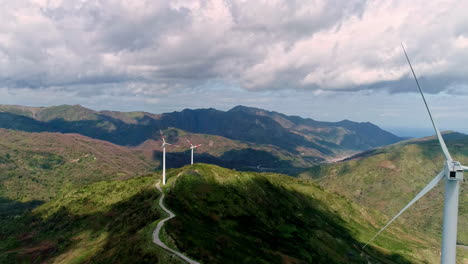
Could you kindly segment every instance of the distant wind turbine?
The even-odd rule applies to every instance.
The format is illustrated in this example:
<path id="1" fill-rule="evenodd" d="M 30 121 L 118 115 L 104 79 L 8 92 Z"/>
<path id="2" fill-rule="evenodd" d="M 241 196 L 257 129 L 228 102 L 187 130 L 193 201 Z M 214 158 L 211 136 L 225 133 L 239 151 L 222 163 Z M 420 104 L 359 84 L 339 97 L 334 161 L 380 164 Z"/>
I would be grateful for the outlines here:
<path id="1" fill-rule="evenodd" d="M 191 154 L 191 165 L 193 165 L 194 149 L 195 149 L 201 146 L 202 144 L 197 145 L 193 145 L 191 141 L 187 138 L 187 142 L 190 144 Z"/>
<path id="2" fill-rule="evenodd" d="M 460 165 L 460 162 L 453 160 L 447 148 L 443 138 L 440 132 L 436 126 L 433 118 L 410 61 L 403 44 L 402 45 L 403 50 L 414 78 L 427 110 L 434 129 L 443 153 L 446 159 L 445 166 L 439 174 L 421 191 L 395 216 L 373 237 L 365 244 L 363 248 L 367 246 L 372 241 L 387 227 L 399 216 L 412 205 L 433 188 L 443 179 L 445 179 L 445 189 L 444 200 L 443 221 L 442 247 L 441 262 L 443 264 L 456 264 L 456 252 L 457 230 L 458 217 L 459 191 L 460 182 L 463 181 L 463 171 L 468 171 L 468 167 Z"/>
<path id="3" fill-rule="evenodd" d="M 174 144 L 167 143 L 161 130 L 160 131 L 161 138 L 163 142 L 161 148 L 162 146 L 163 152 L 163 185 L 167 184 L 166 183 L 166 145 L 170 145 L 172 146 L 179 147 L 178 145 L 174 145 Z"/>

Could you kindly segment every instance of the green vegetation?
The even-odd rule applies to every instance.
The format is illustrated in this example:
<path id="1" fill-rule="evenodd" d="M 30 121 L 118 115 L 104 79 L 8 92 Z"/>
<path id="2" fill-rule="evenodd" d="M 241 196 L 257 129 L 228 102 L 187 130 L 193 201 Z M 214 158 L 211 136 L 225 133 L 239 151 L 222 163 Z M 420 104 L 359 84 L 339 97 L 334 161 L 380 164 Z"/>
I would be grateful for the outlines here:
<path id="1" fill-rule="evenodd" d="M 29 133 L 0 129 L 0 263 L 162 263 L 178 263 L 178 260 L 152 244 L 151 234 L 161 214 L 156 204 L 159 194 L 153 186 L 156 176 L 138 177 L 157 167 L 157 156 L 149 149 L 132 149 L 74 134 L 42 133 Z M 389 219 L 377 211 L 370 210 L 341 196 L 325 191 L 310 179 L 295 179 L 284 175 L 269 173 L 240 172 L 209 165 L 197 164 L 191 167 L 169 170 L 169 183 L 164 190 L 168 193 L 166 204 L 179 215 L 167 223 L 162 237 L 166 242 L 195 259 L 207 263 L 354 263 L 379 262 L 383 263 L 434 262 L 438 259 L 438 243 L 432 234 L 426 235 L 422 229 L 415 230 L 404 225 L 394 225 L 372 246 L 363 251 L 359 248 Z M 234 151 L 224 150 L 226 159 L 243 163 L 238 157 L 247 155 L 252 164 L 293 162 L 282 149 L 272 155 L 268 149 L 254 148 L 243 142 L 246 146 Z M 367 155 L 372 157 L 385 154 L 394 162 L 400 158 L 407 160 L 426 151 L 396 152 L 401 146 L 397 145 Z M 340 165 L 340 173 L 351 174 L 358 168 L 351 162 Z M 325 180 L 312 173 L 333 171 L 329 166 L 314 167 L 307 175 Z M 392 170 L 396 165 L 383 160 L 378 167 L 383 170 Z M 466 154 L 462 145 L 451 145 L 454 155 Z M 183 141 L 183 131 L 168 135 Z M 362 177 L 364 182 L 375 188 L 371 177 Z M 215 136 L 196 134 L 200 139 L 213 140 Z M 184 164 L 190 157 L 181 152 Z M 232 141 L 223 141 L 228 148 Z M 422 143 L 434 148 L 433 143 Z M 407 145 L 413 149 L 419 145 Z M 195 143 L 211 144 L 207 141 Z M 360 183 L 357 175 L 354 180 Z M 282 155 L 281 162 L 276 161 Z"/>
<path id="2" fill-rule="evenodd" d="M 18 217 L 4 218 L 0 220 L 0 263 L 157 263 L 169 263 L 161 261 L 168 258 L 164 252 L 153 245 L 150 235 L 160 215 L 156 203 L 159 194 L 153 186 L 155 179 L 151 176 L 121 181 L 106 181 L 93 184 L 68 193 L 35 209 L 31 213 Z"/>
<path id="3" fill-rule="evenodd" d="M 28 107 L 26 107 L 14 105 L 0 105 L 0 111 L 2 112 L 6 112 L 14 114 L 24 116 L 33 118 L 34 114 L 32 114 L 42 108 Z"/>
<path id="4" fill-rule="evenodd" d="M 378 248 L 370 248 L 362 253 L 360 248 L 386 219 L 374 211 L 367 210 L 339 196 L 326 192 L 310 180 L 296 179 L 284 175 L 268 173 L 238 172 L 211 165 L 196 164 L 192 166 L 174 170 L 169 173 L 167 204 L 178 216 L 167 224 L 167 232 L 178 248 L 192 257 L 205 263 L 367 263 L 367 259 L 384 263 L 433 262 L 439 258 L 434 250 L 434 242 L 420 233 L 408 237 L 406 228 L 398 225 L 390 230 L 393 235 L 398 234 L 398 240 L 387 234 L 383 235 L 385 242 L 379 244 Z"/>
<path id="5" fill-rule="evenodd" d="M 397 225 L 391 229 L 392 235 L 397 234 L 399 238 L 384 234 L 385 242 L 362 251 L 361 246 L 386 219 L 377 212 L 365 209 L 341 197 L 323 190 L 311 180 L 295 179 L 285 175 L 266 173 L 238 172 L 211 165 L 196 164 L 167 172 L 169 179 L 164 189 L 167 194 L 166 205 L 178 215 L 168 223 L 163 231 L 163 240 L 191 257 L 204 263 L 364 263 L 373 262 L 388 263 L 433 262 L 437 257 L 430 239 L 419 233 L 408 237 L 406 228 Z M 103 181 L 80 187 L 57 197 L 25 214 L 0 218 L 0 263 L 157 263 L 164 264 L 181 262 L 152 243 L 152 233 L 162 214 L 156 204 L 159 194 L 154 186 L 156 175 L 116 181 Z"/>
<path id="6" fill-rule="evenodd" d="M 346 197 L 366 207 L 377 209 L 391 218 L 418 193 L 444 166 L 444 159 L 438 143 L 433 138 L 424 140 L 414 140 L 382 148 L 359 156 L 348 161 L 333 164 L 317 166 L 301 174 L 301 178 L 313 178 L 324 188 Z M 410 226 L 416 232 L 424 232 L 440 246 L 443 200 L 443 183 L 441 183 L 400 217 L 397 222 L 406 226 Z M 468 164 L 468 137 L 455 133 L 444 135 L 453 158 L 464 164 Z M 468 244 L 468 229 L 466 225 L 468 221 L 468 193 L 461 188 L 459 214 L 458 241 L 463 244 Z M 466 253 L 459 249 L 459 260 L 467 261 Z M 378 245 L 385 243 L 386 238 L 380 237 L 374 242 Z"/>
<path id="7" fill-rule="evenodd" d="M 29 133 L 0 129 L 0 196 L 5 199 L 3 203 L 7 207 L 7 200 L 22 202 L 29 202 L 37 200 L 48 201 L 60 193 L 64 193 L 76 186 L 81 186 L 102 180 L 130 178 L 150 172 L 158 163 L 152 160 L 151 154 L 146 154 L 142 151 L 132 150 L 109 143 L 88 138 L 79 135 L 46 133 Z"/>
<path id="8" fill-rule="evenodd" d="M 85 108 L 79 105 L 58 105 L 60 106 L 55 106 L 43 108 L 35 114 L 35 118 L 41 121 L 48 121 L 56 119 L 60 119 L 68 121 L 87 120 L 95 120 L 98 118 L 95 111 Z"/>
<path id="9" fill-rule="evenodd" d="M 192 134 L 179 129 L 170 128 L 163 131 L 167 141 L 183 147 L 179 148 L 168 148 L 167 161 L 168 159 L 168 165 L 174 168 L 185 166 L 190 156 L 190 149 L 188 148 L 186 139 L 189 138 L 196 144 L 201 144 L 203 145 L 195 150 L 195 162 L 214 164 L 223 167 L 239 170 L 248 171 L 271 171 L 293 175 L 323 160 L 323 158 L 297 155 L 272 145 L 259 145 L 230 139 L 219 136 L 203 134 Z M 144 150 L 151 150 L 160 149 L 161 141 L 147 140 L 137 148 Z M 155 159 L 160 160 L 162 157 L 162 152 L 155 152 Z"/>

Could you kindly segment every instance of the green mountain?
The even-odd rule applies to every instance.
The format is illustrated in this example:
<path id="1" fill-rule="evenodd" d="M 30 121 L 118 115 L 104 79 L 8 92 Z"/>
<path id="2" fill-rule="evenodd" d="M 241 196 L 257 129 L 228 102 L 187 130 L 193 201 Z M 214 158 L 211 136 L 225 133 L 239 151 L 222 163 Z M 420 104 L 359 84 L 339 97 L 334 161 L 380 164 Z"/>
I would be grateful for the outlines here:
<path id="1" fill-rule="evenodd" d="M 61 192 L 98 181 L 114 179 L 125 179 L 148 173 L 160 164 L 154 160 L 151 152 L 140 150 L 130 149 L 107 142 L 90 138 L 76 134 L 44 133 L 29 133 L 4 129 L 0 129 L 0 197 L 6 199 L 18 202 L 30 202 L 34 207 L 37 201 L 48 201 Z M 13 206 L 6 200 L 0 201 L 0 215 L 17 208 L 13 202 Z"/>
<path id="2" fill-rule="evenodd" d="M 256 116 L 263 116 L 268 117 L 275 121 L 283 127 L 294 133 L 301 135 L 305 138 L 318 144 L 322 144 L 329 147 L 333 150 L 336 146 L 346 150 L 355 150 L 360 151 L 394 143 L 403 140 L 371 123 L 367 122 L 361 123 L 345 120 L 338 122 L 328 122 L 318 121 L 308 118 L 305 119 L 298 116 L 288 116 L 280 113 L 268 111 L 260 109 L 242 106 L 237 106 L 228 112 L 244 113 Z"/>
<path id="3" fill-rule="evenodd" d="M 392 217 L 416 195 L 444 167 L 444 159 L 439 145 L 434 137 L 416 140 L 411 140 L 363 153 L 343 162 L 332 164 L 316 166 L 300 175 L 301 178 L 311 178 L 316 180 L 322 187 L 339 194 L 363 206 L 376 209 L 390 217 Z M 443 182 L 420 200 L 397 220 L 400 224 L 413 227 L 416 231 L 425 232 L 440 243 L 443 201 Z M 443 134 L 449 150 L 455 160 L 459 160 L 463 165 L 468 163 L 468 136 L 457 133 Z M 468 229 L 466 225 L 468 221 L 468 194 L 462 186 L 460 196 L 458 235 L 458 241 L 462 244 L 468 244 Z M 468 259 L 465 249 L 460 248 L 457 253 L 465 255 L 465 264 Z M 377 245 L 385 243 L 385 238 L 381 237 L 375 241 Z"/>
<path id="4" fill-rule="evenodd" d="M 400 141 L 400 138 L 369 123 L 358 123 L 346 120 L 339 122 L 322 122 L 258 109 L 239 106 L 225 112 L 213 109 L 186 109 L 180 112 L 167 113 L 158 115 L 142 112 L 131 112 L 95 111 L 76 105 L 71 106 L 67 105 L 48 107 L 30 107 L 3 105 L 0 109 L 0 127 L 31 132 L 49 132 L 76 133 L 126 146 L 137 146 L 148 140 L 155 140 L 159 138 L 159 129 L 176 128 L 190 133 L 215 135 L 230 139 L 258 145 L 271 145 L 295 155 L 301 156 L 306 160 L 322 161 L 351 154 Z"/>
<path id="5" fill-rule="evenodd" d="M 360 248 L 386 219 L 376 211 L 366 209 L 340 196 L 325 191 L 311 180 L 297 179 L 284 175 L 269 173 L 238 172 L 211 165 L 197 164 L 168 171 L 169 181 L 164 190 L 167 194 L 166 203 L 178 216 L 167 223 L 162 237 L 167 243 L 202 263 L 396 263 L 423 262 L 434 263 L 438 257 L 434 249 L 434 241 L 404 226 L 395 225 L 383 237 L 385 242 L 379 247 L 368 247 L 364 251 Z M 124 180 L 108 180 L 90 184 L 65 193 L 26 214 L 0 219 L 0 263 L 180 263 L 151 243 L 151 234 L 161 214 L 157 207 L 158 193 L 153 185 L 159 174 Z"/>
<path id="6" fill-rule="evenodd" d="M 155 205 L 155 201 L 159 196 L 152 186 L 154 182 L 154 177 L 141 177 L 135 179 L 107 181 L 103 181 L 89 185 L 64 193 L 55 199 L 38 207 L 31 212 L 26 214 L 0 218 L 0 263 L 179 263 L 166 260 L 169 256 L 151 244 L 151 232 L 154 227 L 152 223 L 161 216 Z"/>

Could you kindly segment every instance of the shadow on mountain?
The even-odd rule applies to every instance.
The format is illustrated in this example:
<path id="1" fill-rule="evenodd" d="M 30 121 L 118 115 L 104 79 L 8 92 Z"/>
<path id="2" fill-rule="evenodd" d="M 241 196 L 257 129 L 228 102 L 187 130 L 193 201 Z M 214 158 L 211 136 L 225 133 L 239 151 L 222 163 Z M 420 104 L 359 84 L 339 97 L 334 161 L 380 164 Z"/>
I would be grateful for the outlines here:
<path id="1" fill-rule="evenodd" d="M 17 216 L 29 211 L 39 206 L 44 203 L 44 201 L 36 200 L 25 202 L 21 202 L 13 200 L 3 197 L 0 196 L 0 219 Z"/>
<path id="2" fill-rule="evenodd" d="M 186 181 L 182 176 L 168 196 L 167 202 L 170 208 L 179 213 L 177 217 L 169 222 L 167 230 L 179 248 L 190 256 L 205 263 L 364 263 L 368 258 L 386 263 L 409 263 L 400 255 L 387 255 L 370 247 L 365 256 L 361 256 L 360 245 L 344 226 L 344 221 L 329 210 L 319 201 L 303 194 L 280 186 L 265 179 L 256 179 L 237 185 L 231 183 L 221 185 L 200 178 L 196 171 L 192 171 L 193 177 Z M 160 257 L 150 241 L 148 225 L 161 217 L 155 205 L 159 193 L 153 188 L 149 188 L 125 200 L 115 204 L 103 212 L 86 214 L 86 210 L 93 209 L 91 204 L 79 199 L 73 202 L 74 206 L 80 205 L 80 214 L 73 213 L 65 207 L 61 207 L 49 217 L 30 214 L 2 225 L 0 263 L 43 263 L 51 261 L 55 257 L 76 261 L 80 259 L 86 263 L 160 263 Z M 87 250 L 92 253 L 79 253 L 76 248 Z"/>
<path id="3" fill-rule="evenodd" d="M 99 119 L 91 120 L 67 121 L 63 119 L 56 119 L 46 122 L 39 121 L 35 119 L 24 116 L 4 112 L 0 112 L 0 127 L 28 132 L 47 132 L 76 133 L 81 134 L 92 138 L 104 140 L 120 145 L 127 146 L 136 146 L 142 143 L 148 139 L 155 139 L 159 138 L 159 126 L 153 122 L 149 122 L 146 124 L 129 124 L 117 119 L 104 115 L 97 115 Z"/>
<path id="4" fill-rule="evenodd" d="M 87 250 L 96 245 L 102 248 L 93 254 L 80 256 L 75 253 L 71 253 L 69 261 L 81 258 L 87 263 L 158 263 L 158 255 L 152 250 L 148 250 L 149 238 L 143 230 L 149 224 L 159 219 L 160 215 L 154 205 L 160 193 L 152 188 L 139 193 L 124 201 L 115 204 L 105 212 L 77 215 L 62 207 L 48 218 L 44 219 L 39 215 L 29 214 L 18 219 L 3 223 L 1 236 L 5 239 L 0 240 L 0 263 L 44 263 L 59 255 L 66 256 L 69 251 L 76 247 L 81 247 Z M 91 206 L 84 204 L 83 210 Z M 104 241 L 99 239 L 105 237 Z M 91 242 L 85 240 L 95 240 Z"/>
<path id="5" fill-rule="evenodd" d="M 249 148 L 244 149 L 230 150 L 225 152 L 218 157 L 205 153 L 194 153 L 194 163 L 203 163 L 217 165 L 226 168 L 244 171 L 269 172 L 286 173 L 284 174 L 295 175 L 300 172 L 305 170 L 305 168 L 294 166 L 290 160 L 283 160 L 266 151 Z M 182 152 L 166 152 L 166 168 L 180 168 L 190 163 L 190 150 Z M 162 160 L 162 152 L 158 151 L 153 151 L 153 160 Z M 158 169 L 162 169 L 162 164 L 156 168 Z M 320 158 L 316 158 L 316 162 L 321 161 Z"/>
<path id="6" fill-rule="evenodd" d="M 298 263 L 367 263 L 370 259 L 389 263 L 411 263 L 398 254 L 388 255 L 372 247 L 364 252 L 361 251 L 362 244 L 355 240 L 342 219 L 330 210 L 320 201 L 262 178 L 256 178 L 245 181 L 219 184 L 198 175 L 199 168 L 188 173 L 187 177 L 180 178 L 167 197 L 167 205 L 174 210 L 178 216 L 169 222 L 166 230 L 174 242 L 190 256 L 204 263 Z"/>

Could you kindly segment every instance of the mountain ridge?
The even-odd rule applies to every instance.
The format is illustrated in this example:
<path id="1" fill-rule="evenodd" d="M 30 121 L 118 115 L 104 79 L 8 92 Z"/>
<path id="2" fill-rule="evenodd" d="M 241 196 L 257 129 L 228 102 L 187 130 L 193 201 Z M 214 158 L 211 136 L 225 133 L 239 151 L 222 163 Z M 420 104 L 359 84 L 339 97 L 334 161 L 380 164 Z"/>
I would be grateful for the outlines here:
<path id="1" fill-rule="evenodd" d="M 274 145 L 295 154 L 325 159 L 338 156 L 351 154 L 400 141 L 402 139 L 368 122 L 360 123 L 350 121 L 330 122 L 317 121 L 310 118 L 306 119 L 296 116 L 289 116 L 276 112 L 243 106 L 237 106 L 227 111 L 221 111 L 213 108 L 203 109 L 186 109 L 169 113 L 157 114 L 141 112 L 96 111 L 77 105 L 65 105 L 50 107 L 31 107 L 0 105 L 0 127 L 4 128 L 21 130 L 29 132 L 49 132 L 76 133 L 126 146 L 137 146 L 149 139 L 159 139 L 159 130 L 171 127 L 183 130 L 192 133 L 217 135 L 230 139 L 266 145 Z"/>

